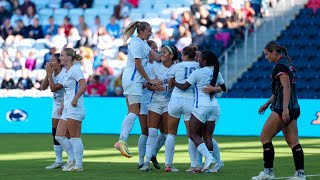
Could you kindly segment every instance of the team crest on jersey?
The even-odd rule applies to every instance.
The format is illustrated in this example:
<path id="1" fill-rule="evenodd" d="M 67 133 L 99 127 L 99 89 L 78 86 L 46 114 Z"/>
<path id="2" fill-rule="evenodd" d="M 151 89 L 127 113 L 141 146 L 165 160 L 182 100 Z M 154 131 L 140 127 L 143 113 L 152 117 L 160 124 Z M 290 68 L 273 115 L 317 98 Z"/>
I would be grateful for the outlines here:
<path id="1" fill-rule="evenodd" d="M 20 122 L 27 121 L 28 114 L 24 110 L 18 109 L 14 109 L 12 110 L 7 112 L 6 115 L 6 119 L 10 122 Z"/>
<path id="2" fill-rule="evenodd" d="M 317 119 L 313 120 L 311 123 L 311 124 L 316 125 L 320 125 L 320 112 L 317 112 L 316 115 Z"/>

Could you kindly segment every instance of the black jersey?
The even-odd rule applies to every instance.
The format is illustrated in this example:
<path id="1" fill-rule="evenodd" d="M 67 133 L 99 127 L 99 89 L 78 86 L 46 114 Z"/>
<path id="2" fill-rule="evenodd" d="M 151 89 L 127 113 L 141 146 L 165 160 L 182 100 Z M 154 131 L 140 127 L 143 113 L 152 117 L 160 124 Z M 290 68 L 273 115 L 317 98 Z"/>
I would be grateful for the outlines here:
<path id="1" fill-rule="evenodd" d="M 289 107 L 287 107 L 291 110 L 300 108 L 298 102 L 296 94 L 296 80 L 294 74 L 294 68 L 291 63 L 288 59 L 282 58 L 274 65 L 272 72 L 272 91 L 274 95 L 274 100 L 270 108 L 272 110 L 276 109 L 281 110 L 283 109 L 283 88 L 280 81 L 280 75 L 283 74 L 287 74 L 289 77 L 291 89 L 290 96 Z"/>

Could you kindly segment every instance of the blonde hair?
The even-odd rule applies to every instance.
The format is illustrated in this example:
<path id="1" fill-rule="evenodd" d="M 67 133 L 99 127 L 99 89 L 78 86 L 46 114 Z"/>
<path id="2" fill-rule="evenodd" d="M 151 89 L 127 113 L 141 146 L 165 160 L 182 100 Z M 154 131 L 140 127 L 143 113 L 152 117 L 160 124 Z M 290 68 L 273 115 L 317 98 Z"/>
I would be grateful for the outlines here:
<path id="1" fill-rule="evenodd" d="M 64 48 L 63 51 L 67 54 L 65 55 L 71 56 L 73 60 L 81 61 L 83 58 L 80 54 L 78 54 L 76 49 L 70 48 Z"/>
<path id="2" fill-rule="evenodd" d="M 132 35 L 135 31 L 137 28 L 137 32 L 138 34 L 143 31 L 148 27 L 150 27 L 150 24 L 148 22 L 142 21 L 135 21 L 131 23 L 126 27 L 125 26 L 124 31 L 122 37 L 125 41 L 126 42 Z"/>

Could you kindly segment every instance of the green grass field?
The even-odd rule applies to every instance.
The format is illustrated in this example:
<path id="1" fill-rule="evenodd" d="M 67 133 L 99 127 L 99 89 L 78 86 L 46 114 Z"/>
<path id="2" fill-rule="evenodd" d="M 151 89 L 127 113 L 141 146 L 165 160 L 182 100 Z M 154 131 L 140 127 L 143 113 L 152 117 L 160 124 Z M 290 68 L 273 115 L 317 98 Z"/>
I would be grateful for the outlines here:
<path id="1" fill-rule="evenodd" d="M 113 143 L 117 140 L 118 136 L 114 135 L 83 135 L 83 142 L 85 147 L 84 158 L 84 172 L 63 172 L 60 170 L 46 170 L 43 168 L 54 161 L 54 154 L 52 148 L 52 140 L 50 134 L 32 135 L 26 135 L 4 134 L 0 136 L 1 147 L 0 150 L 0 179 L 45 179 L 49 180 L 54 179 L 212 179 L 235 180 L 247 180 L 256 175 L 263 169 L 262 150 L 258 137 L 228 137 L 220 136 L 216 137 L 220 147 L 222 160 L 224 161 L 225 165 L 221 172 L 213 174 L 195 174 L 184 172 L 190 167 L 187 149 L 187 139 L 183 136 L 179 136 L 176 140 L 176 148 L 174 161 L 176 167 L 181 171 L 177 173 L 166 173 L 161 170 L 154 170 L 150 172 L 138 172 L 137 167 L 138 158 L 137 149 L 138 135 L 131 135 L 129 141 L 130 149 L 135 157 L 128 159 L 119 154 L 113 147 Z M 276 137 L 273 142 L 275 149 L 275 172 L 276 177 L 287 177 L 293 175 L 294 171 L 294 165 L 291 151 L 286 144 L 283 137 Z M 301 143 L 304 149 L 305 157 L 305 169 L 306 175 L 312 175 L 306 179 L 320 179 L 320 176 L 311 176 L 320 174 L 319 166 L 320 162 L 320 139 L 310 138 L 301 138 Z M 162 166 L 164 166 L 164 149 L 163 147 L 158 155 L 158 159 Z"/>

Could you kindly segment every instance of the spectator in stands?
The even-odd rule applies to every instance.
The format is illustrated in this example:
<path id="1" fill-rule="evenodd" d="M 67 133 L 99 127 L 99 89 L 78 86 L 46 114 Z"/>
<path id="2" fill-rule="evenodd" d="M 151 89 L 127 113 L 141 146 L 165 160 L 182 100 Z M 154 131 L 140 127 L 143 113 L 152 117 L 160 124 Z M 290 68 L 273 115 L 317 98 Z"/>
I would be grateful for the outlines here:
<path id="1" fill-rule="evenodd" d="M 0 23 L 4 21 L 5 18 L 10 18 L 11 14 L 5 7 L 5 4 L 2 2 L 0 2 Z"/>
<path id="2" fill-rule="evenodd" d="M 18 24 L 17 23 L 18 20 L 22 20 L 24 16 L 23 17 L 21 8 L 17 8 L 14 12 L 14 14 L 12 15 L 10 20 L 11 26 L 15 28 Z"/>
<path id="3" fill-rule="evenodd" d="M 253 24 L 255 20 L 254 18 L 255 14 L 255 10 L 251 7 L 249 0 L 246 0 L 244 6 L 242 10 L 243 11 L 245 20 L 250 24 Z"/>
<path id="4" fill-rule="evenodd" d="M 13 33 L 14 36 L 22 36 L 20 37 L 21 39 L 24 38 L 28 37 L 28 28 L 24 26 L 23 21 L 19 19 L 18 21 L 17 19 L 17 26 L 14 28 Z"/>
<path id="5" fill-rule="evenodd" d="M 193 0 L 193 3 L 190 7 L 191 12 L 193 16 L 197 19 L 199 19 L 200 15 L 199 11 L 200 9 L 200 7 L 202 4 L 200 0 Z"/>
<path id="6" fill-rule="evenodd" d="M 80 39 L 76 45 L 76 48 L 78 48 L 82 46 L 88 47 L 92 47 L 93 43 L 92 37 L 92 33 L 90 29 L 91 28 L 87 28 L 83 30 L 83 34 L 84 35 L 80 36 Z"/>
<path id="7" fill-rule="evenodd" d="M 185 26 L 181 24 L 179 28 L 179 29 L 181 36 L 178 40 L 176 44 L 176 46 L 180 52 L 184 47 L 191 45 L 192 41 L 191 33 Z"/>
<path id="8" fill-rule="evenodd" d="M 13 35 L 13 29 L 10 23 L 10 19 L 9 18 L 5 18 L 7 19 L 4 19 L 3 23 L 0 27 L 0 34 L 1 36 L 4 40 L 7 39 L 8 36 Z"/>
<path id="9" fill-rule="evenodd" d="M 12 68 L 12 62 L 11 62 L 9 54 L 7 50 L 3 50 L 2 53 L 2 57 L 1 55 L 0 61 L 4 62 L 3 63 L 3 66 L 5 66 L 1 68 L 10 69 Z"/>
<path id="10" fill-rule="evenodd" d="M 43 79 L 43 78 L 39 72 L 36 76 L 36 78 L 35 82 L 33 86 L 33 89 L 40 90 L 41 90 L 41 86 Z"/>
<path id="11" fill-rule="evenodd" d="M 8 73 L 6 73 L 3 80 L 1 84 L 1 89 L 7 89 L 7 90 L 11 89 L 15 89 L 15 85 L 13 80 Z"/>
<path id="12" fill-rule="evenodd" d="M 50 61 L 51 56 L 55 54 L 57 51 L 57 50 L 55 46 L 51 46 L 53 47 L 50 47 L 50 51 L 45 54 L 43 59 L 44 59 L 43 63 L 41 67 L 41 69 L 45 69 L 45 65 Z"/>
<path id="13" fill-rule="evenodd" d="M 60 6 L 62 8 L 70 9 L 78 7 L 77 6 L 77 0 L 62 0 Z"/>
<path id="14" fill-rule="evenodd" d="M 115 96 L 123 96 L 123 91 L 122 80 L 122 76 L 123 72 L 115 79 L 113 88 Z"/>
<path id="15" fill-rule="evenodd" d="M 44 37 L 43 35 L 43 31 L 42 27 L 39 23 L 39 20 L 36 16 L 33 20 L 32 26 L 31 24 L 28 28 L 29 32 L 28 34 L 30 35 L 27 37 L 34 39 L 39 39 Z"/>
<path id="16" fill-rule="evenodd" d="M 101 26 L 101 20 L 98 14 L 97 16 L 96 14 L 95 18 L 95 22 L 93 26 L 91 28 L 92 33 L 95 34 L 100 26 Z"/>
<path id="17" fill-rule="evenodd" d="M 211 27 L 213 23 L 209 12 L 203 4 L 202 7 L 201 5 L 199 11 L 199 15 L 198 24 L 201 26 L 205 26 L 203 27 L 209 28 Z"/>
<path id="18" fill-rule="evenodd" d="M 94 48 L 92 49 L 94 54 L 94 58 L 93 65 L 94 71 L 102 64 L 103 56 L 101 51 L 97 48 Z"/>
<path id="19" fill-rule="evenodd" d="M 92 8 L 93 0 L 79 0 L 78 7 L 79 8 L 84 8 L 82 9 L 88 8 Z"/>
<path id="20" fill-rule="evenodd" d="M 89 97 L 90 95 L 105 96 L 107 95 L 106 86 L 102 83 L 100 81 L 100 76 L 96 75 L 92 78 L 94 79 L 92 84 L 89 84 L 87 90 Z M 94 94 L 95 92 L 93 91 L 96 91 L 97 94 L 96 95 Z"/>
<path id="21" fill-rule="evenodd" d="M 96 74 L 106 76 L 113 76 L 114 72 L 114 69 L 110 66 L 108 62 L 110 61 L 106 58 L 104 59 L 103 59 L 101 64 L 100 66 L 96 68 L 95 73 Z"/>
<path id="22" fill-rule="evenodd" d="M 33 71 L 35 69 L 36 65 L 36 56 L 34 52 L 35 51 L 30 51 L 25 63 L 25 68 L 31 71 Z"/>
<path id="23" fill-rule="evenodd" d="M 55 46 L 58 49 L 62 49 L 67 43 L 67 39 L 65 35 L 65 30 L 63 26 L 62 26 L 58 28 L 58 34 L 53 36 L 51 39 L 51 46 Z"/>
<path id="24" fill-rule="evenodd" d="M 83 37 L 83 31 L 88 28 L 88 26 L 85 21 L 85 18 L 82 14 L 80 17 L 79 15 L 78 21 L 79 19 L 79 24 L 75 26 L 77 29 L 81 37 L 82 35 Z"/>
<path id="25" fill-rule="evenodd" d="M 81 40 L 81 35 L 80 37 L 78 30 L 74 27 L 72 28 L 71 29 L 69 33 L 69 36 L 67 37 L 68 45 L 66 46 L 70 47 L 75 48 L 79 42 L 80 38 Z"/>
<path id="26" fill-rule="evenodd" d="M 205 42 L 207 37 L 206 36 L 201 30 L 198 26 L 196 29 L 195 27 L 195 34 L 196 35 L 192 36 L 192 45 L 196 46 L 200 49 L 205 49 Z"/>
<path id="27" fill-rule="evenodd" d="M 59 27 L 56 23 L 55 25 L 54 18 L 53 16 L 50 16 L 48 20 L 49 24 L 44 26 L 43 31 L 45 37 L 48 38 L 49 38 L 57 34 L 58 30 L 58 26 Z"/>
<path id="28" fill-rule="evenodd" d="M 22 90 L 31 89 L 33 86 L 32 80 L 30 79 L 29 74 L 29 70 L 26 70 L 26 69 L 22 71 L 22 77 L 20 78 L 19 79 L 17 83 L 17 88 Z"/>
<path id="29" fill-rule="evenodd" d="M 109 34 L 115 38 L 118 38 L 120 34 L 120 27 L 118 23 L 116 23 L 116 16 L 112 15 L 110 18 L 110 22 L 107 24 L 106 29 Z"/>
<path id="30" fill-rule="evenodd" d="M 185 11 L 182 13 L 182 17 L 180 25 L 181 24 L 182 24 L 190 30 L 191 33 L 192 29 L 192 28 L 195 24 L 196 23 L 195 20 L 191 14 L 191 12 L 189 11 Z"/>
<path id="31" fill-rule="evenodd" d="M 235 10 L 233 6 L 233 0 L 227 0 L 227 4 L 228 3 L 225 8 L 226 10 L 225 14 L 226 14 L 227 17 L 231 17 L 234 16 L 235 12 Z"/>
<path id="32" fill-rule="evenodd" d="M 25 64 L 25 60 L 26 61 L 22 54 L 20 50 L 17 50 L 14 61 L 12 63 L 12 69 L 16 71 L 19 70 L 23 69 L 22 68 L 22 64 Z"/>
<path id="33" fill-rule="evenodd" d="M 168 35 L 166 26 L 165 22 L 161 22 L 159 27 L 159 31 L 156 32 L 155 37 L 156 38 L 160 39 L 161 41 L 165 41 L 169 40 L 169 35 Z"/>
<path id="34" fill-rule="evenodd" d="M 24 0 L 24 2 L 21 6 L 21 7 L 23 14 L 28 14 L 26 13 L 30 10 L 28 10 L 30 6 L 34 9 L 32 10 L 36 10 L 36 7 L 34 3 L 32 2 L 30 1 L 32 0 Z M 34 11 L 34 14 L 36 14 L 36 11 Z"/>
<path id="35" fill-rule="evenodd" d="M 37 15 L 36 16 L 36 11 L 33 6 L 29 6 L 27 9 L 27 13 L 24 14 L 23 20 L 23 24 L 27 27 L 33 23 L 33 17 L 34 19 Z"/>
<path id="36" fill-rule="evenodd" d="M 112 48 L 113 44 L 112 45 L 113 37 L 111 37 L 103 26 L 100 26 L 98 29 L 97 34 L 96 32 L 93 36 L 93 45 L 95 45 L 98 49 L 103 50 L 107 49 Z"/>
<path id="37" fill-rule="evenodd" d="M 176 11 L 172 11 L 169 22 L 167 24 L 167 28 L 171 28 L 176 29 L 178 30 L 180 23 L 180 19 L 179 21 L 178 15 Z"/>
<path id="38" fill-rule="evenodd" d="M 119 0 L 119 4 L 114 6 L 114 11 L 113 15 L 117 18 L 116 19 L 120 20 L 125 18 L 129 16 L 130 12 L 130 11 L 129 7 L 125 4 L 125 0 Z"/>
<path id="39" fill-rule="evenodd" d="M 64 31 L 66 38 L 69 34 L 70 30 L 73 26 L 70 22 L 70 19 L 67 15 L 64 19 L 63 24 Z"/>
<path id="40" fill-rule="evenodd" d="M 12 9 L 13 11 L 17 9 L 17 8 L 21 8 L 21 6 L 19 4 L 19 0 L 10 0 L 9 4 L 10 3 L 12 7 Z"/>
<path id="41" fill-rule="evenodd" d="M 221 10 L 221 3 L 220 5 L 219 0 L 214 0 L 214 2 L 210 4 L 208 4 L 208 10 L 211 16 L 213 16 L 213 19 Z"/>

